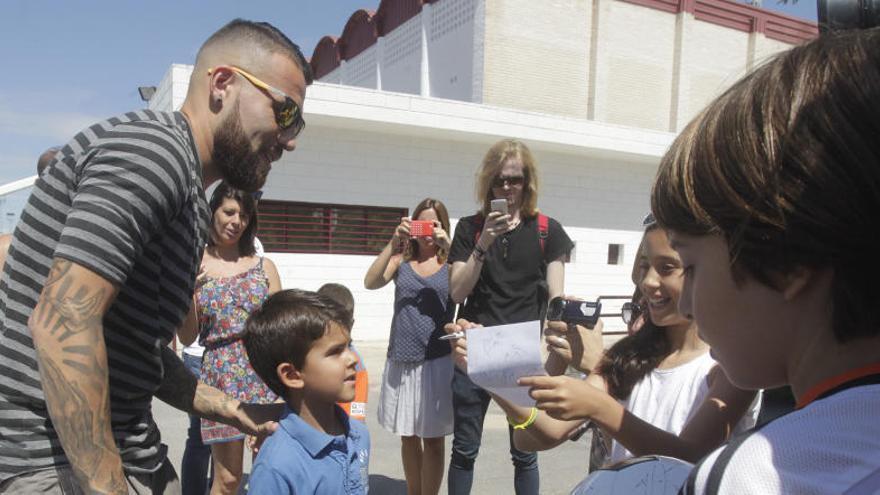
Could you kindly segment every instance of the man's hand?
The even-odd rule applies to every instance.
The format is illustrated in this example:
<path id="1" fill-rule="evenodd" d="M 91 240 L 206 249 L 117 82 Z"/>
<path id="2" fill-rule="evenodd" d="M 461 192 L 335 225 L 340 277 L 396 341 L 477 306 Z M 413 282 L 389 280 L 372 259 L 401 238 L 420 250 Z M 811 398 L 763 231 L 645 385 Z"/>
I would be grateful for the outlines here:
<path id="1" fill-rule="evenodd" d="M 533 376 L 520 378 L 517 384 L 530 387 L 529 394 L 536 402 L 535 407 L 546 412 L 551 417 L 561 420 L 588 419 L 597 413 L 596 407 L 602 392 L 582 380 L 566 376 Z"/>
<path id="2" fill-rule="evenodd" d="M 478 243 L 483 250 L 488 250 L 494 242 L 496 238 L 512 230 L 514 225 L 511 214 L 505 214 L 495 211 L 490 211 L 485 219 Z"/>
<path id="3" fill-rule="evenodd" d="M 234 413 L 234 421 L 233 425 L 244 433 L 255 437 L 255 444 L 257 447 L 262 444 L 263 440 L 274 432 L 278 427 L 277 421 L 283 412 L 284 408 L 284 403 L 261 404 L 241 403 L 239 402 Z"/>
<path id="4" fill-rule="evenodd" d="M 277 428 L 277 419 L 282 415 L 284 403 L 262 404 L 254 404 L 242 403 L 228 396 L 220 390 L 200 382 L 186 367 L 174 351 L 166 347 L 162 354 L 164 373 L 163 380 L 155 394 L 156 397 L 174 407 L 196 416 L 234 426 L 244 433 L 257 437 L 258 444 Z"/>

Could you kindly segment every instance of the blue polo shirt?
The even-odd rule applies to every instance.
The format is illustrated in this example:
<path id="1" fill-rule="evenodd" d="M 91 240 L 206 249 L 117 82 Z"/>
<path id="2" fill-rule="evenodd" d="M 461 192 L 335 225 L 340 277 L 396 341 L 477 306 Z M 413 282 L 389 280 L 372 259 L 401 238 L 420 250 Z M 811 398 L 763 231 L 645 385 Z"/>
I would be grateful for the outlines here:
<path id="1" fill-rule="evenodd" d="M 317 430 L 304 421 L 287 406 L 279 421 L 279 428 L 264 443 L 256 459 L 249 481 L 248 493 L 255 495 L 268 494 L 314 494 L 319 495 L 366 494 L 369 488 L 368 469 L 370 450 L 369 432 L 361 421 L 350 421 L 348 415 L 337 406 L 337 411 L 346 431 L 344 435 L 332 436 Z"/>

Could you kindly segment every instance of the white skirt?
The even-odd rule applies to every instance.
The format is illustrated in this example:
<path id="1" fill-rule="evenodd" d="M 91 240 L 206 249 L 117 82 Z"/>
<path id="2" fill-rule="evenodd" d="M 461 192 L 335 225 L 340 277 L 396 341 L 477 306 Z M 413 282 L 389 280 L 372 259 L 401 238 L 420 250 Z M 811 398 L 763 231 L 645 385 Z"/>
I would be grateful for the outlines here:
<path id="1" fill-rule="evenodd" d="M 423 438 L 441 437 L 451 434 L 453 430 L 452 396 L 451 385 L 453 370 L 451 356 L 447 355 L 436 359 L 414 363 L 386 360 L 377 412 L 379 424 L 385 429 L 399 436 L 417 436 Z"/>

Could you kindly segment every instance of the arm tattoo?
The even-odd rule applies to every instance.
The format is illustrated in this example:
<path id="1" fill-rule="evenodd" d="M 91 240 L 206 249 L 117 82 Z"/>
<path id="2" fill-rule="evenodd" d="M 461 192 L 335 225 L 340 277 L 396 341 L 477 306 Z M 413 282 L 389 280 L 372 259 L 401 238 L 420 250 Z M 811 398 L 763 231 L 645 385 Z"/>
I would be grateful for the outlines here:
<path id="1" fill-rule="evenodd" d="M 56 259 L 46 281 L 37 310 L 32 316 L 30 324 L 37 351 L 43 391 L 54 429 L 58 435 L 65 453 L 81 486 L 89 493 L 127 493 L 127 485 L 122 470 L 121 461 L 111 428 L 109 394 L 109 375 L 105 343 L 103 337 L 102 317 L 114 292 L 105 288 L 96 288 L 80 275 L 72 271 L 74 266 L 72 262 Z"/>
<path id="2" fill-rule="evenodd" d="M 200 382 L 186 367 L 174 351 L 167 347 L 162 350 L 162 360 L 164 368 L 163 380 L 155 394 L 156 397 L 174 407 L 194 415 L 228 424 L 237 406 L 236 401 L 217 389 Z"/>

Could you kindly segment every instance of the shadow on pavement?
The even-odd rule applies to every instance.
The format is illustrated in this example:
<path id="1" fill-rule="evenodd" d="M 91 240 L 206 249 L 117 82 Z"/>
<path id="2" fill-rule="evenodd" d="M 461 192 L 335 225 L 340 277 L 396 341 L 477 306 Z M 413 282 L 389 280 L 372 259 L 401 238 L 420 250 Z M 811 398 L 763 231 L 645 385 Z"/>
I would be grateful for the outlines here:
<path id="1" fill-rule="evenodd" d="M 406 482 L 403 480 L 391 478 L 381 475 L 369 475 L 370 492 L 373 493 L 385 495 L 406 495 Z"/>

